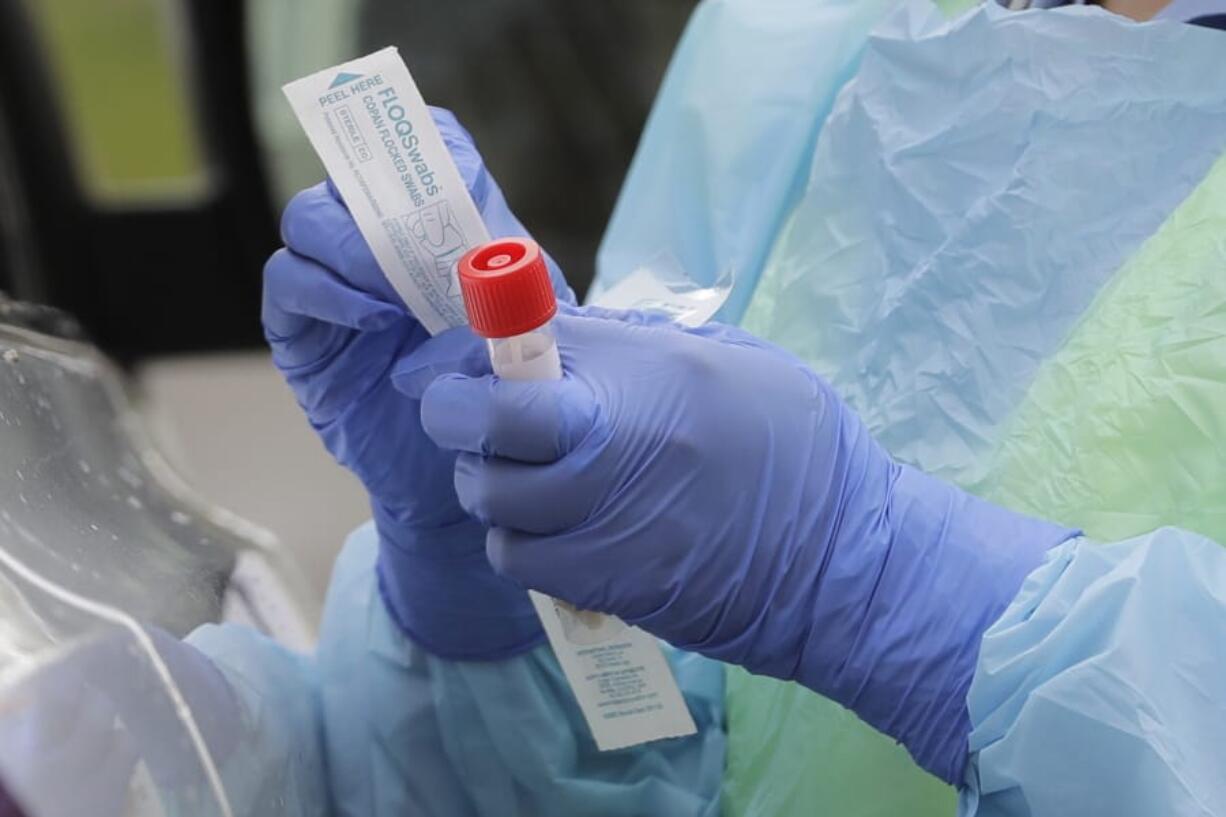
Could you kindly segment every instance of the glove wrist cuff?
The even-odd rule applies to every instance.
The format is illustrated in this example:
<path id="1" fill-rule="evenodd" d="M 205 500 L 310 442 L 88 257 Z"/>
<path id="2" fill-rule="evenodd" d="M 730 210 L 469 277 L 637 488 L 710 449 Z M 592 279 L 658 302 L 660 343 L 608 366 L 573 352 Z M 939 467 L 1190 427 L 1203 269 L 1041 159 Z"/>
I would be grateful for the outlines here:
<path id="1" fill-rule="evenodd" d="M 806 653 L 814 662 L 812 687 L 856 712 L 862 719 L 903 744 L 922 767 L 954 785 L 962 783 L 971 723 L 965 700 L 976 668 L 982 636 L 1014 599 L 1026 576 L 1040 565 L 1048 549 L 1078 534 L 1075 530 L 1025 516 L 984 501 L 910 467 L 896 467 L 879 524 L 840 546 L 877 548 L 874 575 L 863 577 L 863 606 L 855 612 L 854 637 L 847 639 L 847 608 L 819 611 Z M 853 644 L 850 655 L 840 656 L 831 643 Z M 832 642 L 827 633 L 839 632 L 841 640 Z"/>
<path id="2" fill-rule="evenodd" d="M 501 660 L 527 651 L 542 643 L 545 637 L 526 591 L 512 580 L 494 573 L 485 554 L 485 529 L 476 521 L 467 518 L 451 526 L 425 530 L 394 524 L 376 503 L 374 510 L 380 541 L 377 567 L 379 592 L 392 619 L 409 638 L 433 655 L 452 660 Z"/>

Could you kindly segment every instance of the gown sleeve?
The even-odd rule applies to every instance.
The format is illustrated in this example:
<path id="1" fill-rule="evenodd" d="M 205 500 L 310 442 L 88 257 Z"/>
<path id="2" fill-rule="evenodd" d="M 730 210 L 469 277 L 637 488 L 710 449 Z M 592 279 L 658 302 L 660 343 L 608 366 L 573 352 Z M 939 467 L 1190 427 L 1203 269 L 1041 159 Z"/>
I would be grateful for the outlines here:
<path id="1" fill-rule="evenodd" d="M 1226 813 L 1226 786 L 1222 750 L 1226 740 L 1226 550 L 1200 535 L 1166 527 L 1145 536 L 1105 545 L 1079 537 L 1056 548 L 1031 576 L 1006 612 L 986 634 L 968 700 L 973 727 L 970 742 L 972 757 L 959 807 L 963 817 L 1048 817 L 1065 814 L 1109 814 L 1118 817 L 1150 817 L 1157 814 L 1206 815 Z"/>

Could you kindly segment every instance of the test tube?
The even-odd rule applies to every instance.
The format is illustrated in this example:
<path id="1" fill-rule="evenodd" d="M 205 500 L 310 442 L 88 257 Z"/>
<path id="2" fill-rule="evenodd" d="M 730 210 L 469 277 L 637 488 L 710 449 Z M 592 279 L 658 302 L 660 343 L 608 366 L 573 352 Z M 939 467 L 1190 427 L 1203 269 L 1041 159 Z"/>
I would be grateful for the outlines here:
<path id="1" fill-rule="evenodd" d="M 468 252 L 459 262 L 459 278 L 466 309 L 473 332 L 486 339 L 494 374 L 506 380 L 553 380 L 562 378 L 562 368 L 551 323 L 556 311 L 556 298 L 544 258 L 538 245 L 529 238 L 505 238 L 486 243 Z"/>
<path id="2" fill-rule="evenodd" d="M 536 242 L 525 238 L 503 238 L 475 247 L 462 257 L 458 266 L 460 284 L 470 325 L 475 334 L 485 338 L 494 373 L 506 380 L 556 380 L 562 378 L 562 367 L 551 322 L 557 310 L 556 297 L 543 255 Z M 561 601 L 553 600 L 552 605 L 538 608 L 551 610 L 558 619 L 566 640 L 574 645 L 591 645 L 607 640 L 624 631 L 626 625 L 615 617 L 576 609 Z"/>

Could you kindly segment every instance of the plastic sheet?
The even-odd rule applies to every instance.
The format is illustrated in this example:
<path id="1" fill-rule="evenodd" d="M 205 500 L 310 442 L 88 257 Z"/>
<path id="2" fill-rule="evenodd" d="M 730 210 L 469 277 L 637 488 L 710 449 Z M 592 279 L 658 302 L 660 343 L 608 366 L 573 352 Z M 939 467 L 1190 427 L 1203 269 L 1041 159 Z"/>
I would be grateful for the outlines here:
<path id="1" fill-rule="evenodd" d="M 713 317 L 724 305 L 733 291 L 735 276 L 732 270 L 727 270 L 708 286 L 698 286 L 675 258 L 663 251 L 613 285 L 589 296 L 588 303 L 608 309 L 630 309 L 662 313 L 672 320 L 686 326 L 699 326 Z"/>
<path id="2" fill-rule="evenodd" d="M 151 474 L 137 449 L 128 444 L 132 416 L 116 409 L 114 381 L 102 375 L 106 365 L 83 345 L 52 341 L 14 329 L 0 328 L 0 444 L 6 455 L 0 481 L 0 544 L 38 574 L 180 635 L 199 623 L 220 617 L 224 582 L 235 561 L 235 544 L 190 508 L 179 506 Z"/>
<path id="3" fill-rule="evenodd" d="M 0 472 L 0 548 L 56 584 L 128 613 L 138 620 L 180 636 L 238 606 L 258 626 L 265 626 L 258 600 L 231 597 L 231 576 L 241 564 L 269 579 L 264 592 L 278 595 L 290 612 L 284 623 L 300 641 L 310 639 L 313 606 L 299 577 L 284 560 L 268 533 L 196 497 L 151 445 L 139 419 L 129 405 L 117 372 L 91 346 L 0 323 L 0 450 L 5 451 L 5 467 Z"/>
<path id="4" fill-rule="evenodd" d="M 0 685 L 0 775 L 8 791 L 29 817 L 70 817 L 85 813 L 107 817 L 132 814 L 157 814 L 178 807 L 203 817 L 235 815 L 213 755 L 228 750 L 237 730 L 236 711 L 224 683 L 209 663 L 162 632 L 146 630 L 127 614 L 50 583 L 8 553 L 0 552 L 0 585 L 4 586 L 2 615 L 14 632 L 8 633 L 10 650 L 20 649 L 20 661 L 7 661 Z"/>
<path id="5" fill-rule="evenodd" d="M 176 639 L 204 622 L 235 616 L 288 637 L 308 638 L 311 628 L 299 584 L 262 532 L 193 496 L 149 445 L 110 365 L 87 344 L 56 337 L 28 327 L 56 330 L 61 324 L 41 313 L 0 299 L 0 448 L 6 454 L 0 476 L 0 780 L 28 817 L 181 813 L 206 816 L 250 813 L 249 787 L 232 786 L 258 767 L 272 788 L 283 781 L 268 764 L 278 764 L 285 753 L 265 753 L 262 765 L 243 752 L 263 739 L 246 731 L 249 720 L 245 704 L 211 662 Z M 229 778 L 219 758 L 246 758 Z M 242 583 L 254 575 L 263 587 Z"/>

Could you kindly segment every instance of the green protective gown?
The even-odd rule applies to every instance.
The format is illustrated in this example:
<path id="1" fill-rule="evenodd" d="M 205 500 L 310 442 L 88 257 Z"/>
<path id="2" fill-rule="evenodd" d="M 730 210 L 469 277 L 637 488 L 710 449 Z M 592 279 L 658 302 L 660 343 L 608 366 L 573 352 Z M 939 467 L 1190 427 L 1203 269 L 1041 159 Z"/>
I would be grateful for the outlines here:
<path id="1" fill-rule="evenodd" d="M 902 66 L 923 73 L 939 61 L 905 53 L 949 47 L 947 83 L 963 83 L 966 99 L 993 90 L 1008 93 L 1008 80 L 957 75 L 979 65 L 962 57 L 976 26 L 1008 26 L 1013 21 L 980 11 L 946 30 L 912 16 L 869 45 L 862 72 L 851 80 L 820 131 L 807 190 L 783 222 L 741 324 L 798 354 L 837 385 L 896 454 L 998 503 L 1081 528 L 1096 540 L 1120 540 L 1172 524 L 1226 543 L 1226 165 L 1221 137 L 1178 149 L 1196 158 L 1165 174 L 1159 158 L 1151 168 L 1130 167 L 1121 174 L 1146 200 L 1133 202 L 1096 189 L 1094 173 L 1061 166 L 1077 160 L 1077 151 L 1045 153 L 1056 178 L 1046 178 L 1018 152 L 1004 152 L 1014 163 L 999 183 L 936 176 L 961 170 L 974 177 L 979 146 L 1010 139 L 1008 130 L 994 135 L 992 118 L 955 110 L 913 121 L 916 133 L 865 147 L 863 133 L 881 132 L 891 99 L 874 85 Z M 798 686 L 728 668 L 729 744 L 723 808 L 727 815 L 831 814 L 841 817 L 947 817 L 957 810 L 956 792 L 916 767 L 904 750 L 837 705 Z M 1026 149 L 1062 137 L 1083 152 L 1096 136 L 1073 121 L 1081 110 L 1088 118 L 1102 113 L 1091 106 L 1063 106 L 1053 92 L 1033 106 L 1066 121 L 1018 140 Z M 908 225 L 905 205 L 882 206 L 881 196 L 911 196 L 928 212 L 942 209 L 941 195 L 980 182 L 987 186 L 961 203 L 952 193 L 940 225 Z M 1099 16 L 1070 16 L 1071 25 L 1109 26 L 1126 39 L 1141 28 Z M 1145 163 L 1148 147 L 1141 141 L 1121 148 L 1121 161 Z M 917 105 L 939 83 L 930 77 L 907 90 Z M 872 161 L 911 163 L 910 171 L 865 172 Z M 1010 278 L 984 275 L 979 264 L 999 269 L 1012 264 L 1022 271 Z M 1045 237 L 1041 248 L 1010 240 L 1028 229 Z M 1174 70 L 1160 79 L 1174 88 L 1189 86 L 1190 78 Z M 1056 201 L 1060 180 L 1061 173 L 1074 192 Z M 1179 115 L 1160 104 L 1140 115 Z M 1215 117 L 1220 109 L 1188 89 Z M 1021 296 L 1008 287 L 1015 282 L 1034 291 Z M 1082 288 L 1066 286 L 1070 276 L 1081 276 Z M 1009 309 L 1018 323 L 992 315 Z M 1041 50 L 1041 35 L 1026 43 Z"/>
<path id="2" fill-rule="evenodd" d="M 968 487 L 1000 504 L 1081 526 L 1091 536 L 1108 542 L 1134 536 L 1170 524 L 1226 542 L 1226 372 L 1226 162 L 1223 158 L 1194 193 L 1115 275 L 1058 353 L 1045 362 L 996 446 L 987 475 Z M 865 725 L 846 709 L 795 685 L 728 668 L 727 717 L 730 736 L 724 807 L 726 815 L 834 814 L 852 817 L 953 815 L 955 792 L 917 767 L 902 748 Z"/>

